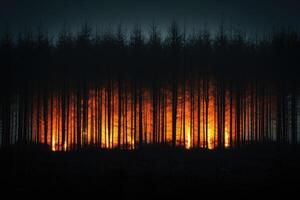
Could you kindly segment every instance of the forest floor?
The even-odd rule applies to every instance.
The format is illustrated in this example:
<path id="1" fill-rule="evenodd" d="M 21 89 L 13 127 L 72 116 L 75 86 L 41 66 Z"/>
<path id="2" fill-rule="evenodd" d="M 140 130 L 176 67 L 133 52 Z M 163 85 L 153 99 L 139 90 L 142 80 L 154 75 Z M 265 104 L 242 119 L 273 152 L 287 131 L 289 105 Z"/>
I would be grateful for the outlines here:
<path id="1" fill-rule="evenodd" d="M 226 197 L 233 196 L 240 197 L 244 199 L 252 196 L 261 195 L 278 197 L 300 193 L 300 146 L 284 145 L 251 145 L 242 148 L 222 151 L 200 150 L 188 150 L 159 146 L 152 146 L 132 151 L 85 149 L 74 152 L 52 152 L 39 146 L 14 146 L 0 150 L 0 190 L 7 192 L 22 193 L 32 193 L 43 192 L 47 193 L 64 192 L 69 192 L 73 194 L 84 193 L 97 193 L 103 195 L 130 197 L 175 196 L 186 196 L 195 195 L 199 197 L 208 195 L 214 197 L 218 195 Z"/>

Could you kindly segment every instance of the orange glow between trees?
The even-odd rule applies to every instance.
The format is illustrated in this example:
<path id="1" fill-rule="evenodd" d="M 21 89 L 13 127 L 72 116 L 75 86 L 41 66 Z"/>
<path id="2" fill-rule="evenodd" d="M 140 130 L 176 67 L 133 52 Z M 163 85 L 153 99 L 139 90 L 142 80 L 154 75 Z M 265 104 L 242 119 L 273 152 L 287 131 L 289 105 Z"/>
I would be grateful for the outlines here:
<path id="1" fill-rule="evenodd" d="M 105 88 L 89 89 L 85 101 L 82 97 L 79 102 L 75 92 L 69 92 L 65 101 L 65 111 L 63 111 L 63 101 L 59 93 L 53 95 L 48 100 L 48 104 L 47 120 L 45 118 L 43 105 L 36 102 L 34 105 L 34 110 L 32 120 L 33 141 L 44 141 L 45 124 L 47 123 L 47 142 L 53 151 L 69 150 L 79 146 L 85 146 L 90 145 L 102 148 L 110 148 L 133 149 L 137 147 L 140 140 L 144 144 L 158 143 L 159 144 L 172 144 L 172 91 L 169 89 L 161 89 L 158 102 L 153 102 L 152 93 L 150 89 L 143 89 L 141 106 L 139 100 L 133 98 L 133 92 L 127 88 L 123 88 L 123 92 L 122 97 L 119 97 L 117 84 L 114 84 L 110 92 Z M 193 100 L 191 97 L 191 89 L 183 91 L 182 87 L 178 87 L 176 126 L 176 146 L 181 146 L 188 149 L 199 147 L 213 149 L 217 147 L 218 132 L 218 125 L 217 121 L 218 115 L 216 108 L 216 98 L 214 95 L 215 90 L 213 84 L 210 84 L 210 88 L 208 92 L 208 98 L 206 98 L 203 90 L 193 91 Z M 229 93 L 225 100 L 225 138 L 225 147 L 230 147 L 230 112 Z M 231 127 L 233 140 L 235 140 L 235 123 L 233 119 Z M 232 117 L 234 120 L 234 106 L 232 109 Z M 86 100 L 86 111 L 84 111 L 85 102 Z M 156 114 L 153 115 L 154 110 Z"/>

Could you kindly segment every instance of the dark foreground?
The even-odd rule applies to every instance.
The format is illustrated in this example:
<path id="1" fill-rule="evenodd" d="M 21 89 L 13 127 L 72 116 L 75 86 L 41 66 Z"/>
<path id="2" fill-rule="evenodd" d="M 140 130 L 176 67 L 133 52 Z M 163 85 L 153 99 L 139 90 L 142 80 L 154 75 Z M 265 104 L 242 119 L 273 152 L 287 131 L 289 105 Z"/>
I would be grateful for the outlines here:
<path id="1" fill-rule="evenodd" d="M 38 146 L 16 146 L 0 150 L 0 162 L 1 188 L 2 192 L 36 193 L 41 192 L 52 194 L 56 192 L 69 192 L 76 194 L 84 192 L 88 194 L 95 193 L 101 196 L 107 195 L 111 197 L 120 196 L 128 197 L 173 196 L 187 196 L 196 195 L 195 197 L 209 196 L 214 197 L 219 196 L 248 198 L 257 195 L 284 197 L 294 194 L 299 194 L 300 186 L 300 146 L 294 146 L 262 145 L 256 146 L 251 145 L 240 149 L 220 151 L 174 149 L 166 147 L 149 147 L 134 151 L 123 151 L 113 150 L 107 151 L 92 149 L 87 149 L 76 152 L 52 152 Z"/>

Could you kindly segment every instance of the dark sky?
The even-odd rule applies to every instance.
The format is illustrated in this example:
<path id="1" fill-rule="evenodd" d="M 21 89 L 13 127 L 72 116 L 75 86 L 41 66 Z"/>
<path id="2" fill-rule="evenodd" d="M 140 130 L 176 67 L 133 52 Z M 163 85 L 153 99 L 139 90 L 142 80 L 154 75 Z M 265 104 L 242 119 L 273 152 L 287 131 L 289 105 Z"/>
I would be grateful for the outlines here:
<path id="1" fill-rule="evenodd" d="M 162 31 L 174 19 L 189 27 L 202 27 L 205 23 L 213 32 L 222 20 L 225 26 L 231 24 L 236 27 L 245 29 L 249 32 L 257 30 L 262 31 L 270 30 L 274 27 L 284 26 L 286 27 L 291 26 L 299 28 L 300 22 L 300 0 L 196 0 L 164 0 L 110 0 L 106 1 L 96 0 L 0 0 L 0 31 L 8 29 L 16 33 L 31 29 L 35 29 L 39 24 L 51 34 L 55 33 L 65 24 L 73 30 L 77 29 L 86 21 L 91 25 L 99 28 L 122 23 L 128 30 L 136 23 L 141 24 L 143 28 L 147 28 L 152 22 L 159 24 Z"/>

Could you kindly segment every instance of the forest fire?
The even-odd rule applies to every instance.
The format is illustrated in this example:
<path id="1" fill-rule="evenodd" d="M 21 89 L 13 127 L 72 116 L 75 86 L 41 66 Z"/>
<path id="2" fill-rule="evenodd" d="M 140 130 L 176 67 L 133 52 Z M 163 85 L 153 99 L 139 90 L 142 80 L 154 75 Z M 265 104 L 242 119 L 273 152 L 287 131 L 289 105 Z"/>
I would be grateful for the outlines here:
<path id="1" fill-rule="evenodd" d="M 245 87 L 242 95 L 237 93 L 230 85 L 219 87 L 217 80 L 196 80 L 179 83 L 176 89 L 163 86 L 157 90 L 150 87 L 136 88 L 129 81 L 119 82 L 111 82 L 103 86 L 54 91 L 46 95 L 41 92 L 35 93 L 26 100 L 25 112 L 22 117 L 18 113 L 20 109 L 17 100 L 11 108 L 11 112 L 22 119 L 11 118 L 12 123 L 19 124 L 15 127 L 23 127 L 23 135 L 18 134 L 18 129 L 12 129 L 10 143 L 16 143 L 21 139 L 29 142 L 46 144 L 51 147 L 52 151 L 67 151 L 90 146 L 109 149 L 117 148 L 127 150 L 135 149 L 147 144 L 160 144 L 180 147 L 188 149 L 199 148 L 213 149 L 218 148 L 230 148 L 242 144 L 261 142 L 285 140 L 286 142 L 291 142 L 293 132 L 289 128 L 285 133 L 285 139 L 279 134 L 278 130 L 284 123 L 287 128 L 291 127 L 291 118 L 287 117 L 276 119 L 278 115 L 278 98 L 271 87 L 266 87 L 264 96 L 258 96 L 256 87 L 251 84 Z M 286 107 L 286 115 L 291 116 L 291 110 Z"/>
<path id="2" fill-rule="evenodd" d="M 276 110 L 270 108 L 275 106 L 270 99 L 275 99 L 272 95 L 267 98 L 268 103 L 256 98 L 253 88 L 249 88 L 244 97 L 240 99 L 242 106 L 238 105 L 234 93 L 227 88 L 222 98 L 217 95 L 214 81 L 207 81 L 199 80 L 195 87 L 178 87 L 175 98 L 172 89 L 162 88 L 155 94 L 151 88 L 134 91 L 129 83 L 121 86 L 117 83 L 112 83 L 109 87 L 95 88 L 84 91 L 54 92 L 46 99 L 37 94 L 32 97 L 28 110 L 32 110 L 26 118 L 26 131 L 33 134 L 27 136 L 28 141 L 40 143 L 47 143 L 53 151 L 65 151 L 87 146 L 93 146 L 101 148 L 107 148 L 134 149 L 145 144 L 168 144 L 183 147 L 187 149 L 194 148 L 204 148 L 213 149 L 218 147 L 225 148 L 235 146 L 239 140 L 245 143 L 259 141 L 262 136 L 255 134 L 264 126 L 268 134 L 264 136 L 266 140 L 273 140 L 276 127 L 271 117 Z M 258 114 L 264 110 L 270 112 L 262 117 Z M 241 135 L 236 134 L 236 128 L 240 129 Z M 236 106 L 240 106 L 240 110 L 237 114 Z M 263 102 L 268 106 L 262 108 Z"/>
<path id="3" fill-rule="evenodd" d="M 48 98 L 46 103 L 42 103 L 39 97 L 36 97 L 32 107 L 33 111 L 28 128 L 32 130 L 32 141 L 44 143 L 46 141 L 53 151 L 63 151 L 89 145 L 96 146 L 100 148 L 110 148 L 133 149 L 142 144 L 172 144 L 172 123 L 172 92 L 169 90 L 164 90 L 155 101 L 153 95 L 148 89 L 143 91 L 139 101 L 137 101 L 131 91 L 123 87 L 124 93 L 119 92 L 117 84 L 114 84 L 113 89 L 109 92 L 106 88 L 94 89 L 89 89 L 85 98 L 78 98 L 78 94 L 71 92 L 66 95 L 63 102 L 61 94 L 58 93 Z M 213 94 L 214 89 L 211 85 L 208 98 L 203 98 L 203 92 L 200 87 L 196 95 L 194 91 L 187 91 L 183 92 L 183 88 L 179 88 L 179 92 L 176 109 L 176 146 L 181 146 L 187 149 L 194 148 L 207 148 L 212 149 L 217 146 L 218 134 L 218 125 L 217 121 L 220 117 L 216 112 L 216 99 Z M 229 99 L 227 98 L 225 104 L 226 109 L 224 122 L 225 136 L 224 147 L 230 147 L 230 136 L 235 142 L 235 124 L 233 119 L 230 127 L 230 109 L 234 112 L 234 107 L 230 107 Z"/>

